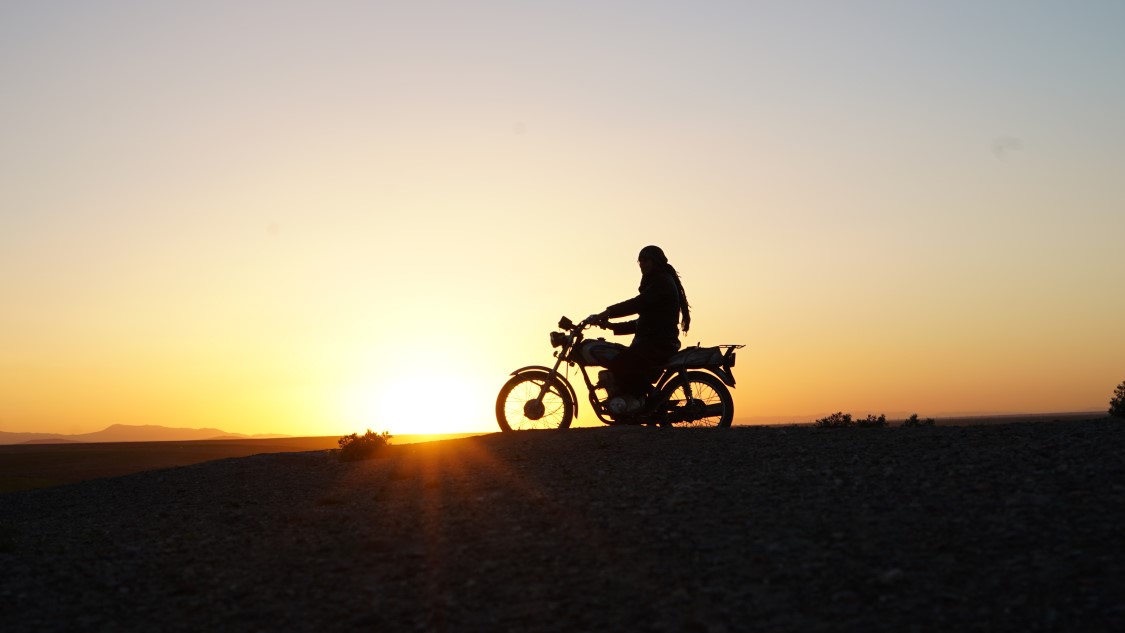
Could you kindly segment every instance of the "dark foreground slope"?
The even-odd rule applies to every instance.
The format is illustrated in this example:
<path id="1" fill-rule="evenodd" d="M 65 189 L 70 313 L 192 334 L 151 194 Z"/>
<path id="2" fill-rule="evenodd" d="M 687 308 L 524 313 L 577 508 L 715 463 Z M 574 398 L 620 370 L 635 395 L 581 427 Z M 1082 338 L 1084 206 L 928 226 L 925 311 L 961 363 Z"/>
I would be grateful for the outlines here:
<path id="1" fill-rule="evenodd" d="M 90 479 L 119 476 L 147 470 L 187 465 L 224 458 L 241 457 L 262 453 L 305 451 L 334 448 L 337 444 L 338 437 L 307 437 L 303 438 L 270 438 L 161 441 L 35 443 L 0 445 L 0 494 L 73 483 Z"/>
<path id="2" fill-rule="evenodd" d="M 301 437 L 160 441 L 33 443 L 0 446 L 0 494 L 60 485 L 104 477 L 114 477 L 149 470 L 182 466 L 231 457 L 243 457 L 261 453 L 300 452 L 336 448 L 339 436 Z M 394 443 L 401 444 L 468 436 L 472 434 L 448 434 L 444 435 L 399 435 L 394 437 Z"/>
<path id="3" fill-rule="evenodd" d="M 500 435 L 395 447 L 383 459 L 342 465 L 323 452 L 260 455 L 0 496 L 0 619 L 6 631 L 133 630 L 611 630 L 726 631 L 751 630 L 1120 630 L 1125 621 L 1125 426 L 1105 421 L 911 429 L 738 428 L 727 430 L 596 429 Z"/>

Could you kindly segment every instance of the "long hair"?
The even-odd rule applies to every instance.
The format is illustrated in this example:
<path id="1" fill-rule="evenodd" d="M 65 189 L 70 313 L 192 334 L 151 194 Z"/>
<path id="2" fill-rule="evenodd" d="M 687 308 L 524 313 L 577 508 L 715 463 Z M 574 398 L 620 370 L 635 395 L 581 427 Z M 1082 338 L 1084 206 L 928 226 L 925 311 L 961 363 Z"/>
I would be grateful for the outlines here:
<path id="1" fill-rule="evenodd" d="M 691 319 L 690 312 L 690 305 L 679 273 L 668 261 L 666 256 L 660 247 L 654 245 L 650 245 L 643 248 L 638 255 L 638 259 L 650 259 L 658 266 L 654 272 L 668 271 L 674 279 L 679 293 L 679 306 L 681 317 L 681 327 L 685 335 L 689 331 Z M 642 290 L 646 280 L 642 279 Z"/>
<path id="2" fill-rule="evenodd" d="M 690 312 L 690 306 L 681 279 L 680 275 L 671 264 L 665 263 L 664 265 L 672 275 L 676 283 L 679 294 L 679 302 L 681 317 L 681 326 L 684 333 L 688 333 L 690 326 L 691 319 Z"/>

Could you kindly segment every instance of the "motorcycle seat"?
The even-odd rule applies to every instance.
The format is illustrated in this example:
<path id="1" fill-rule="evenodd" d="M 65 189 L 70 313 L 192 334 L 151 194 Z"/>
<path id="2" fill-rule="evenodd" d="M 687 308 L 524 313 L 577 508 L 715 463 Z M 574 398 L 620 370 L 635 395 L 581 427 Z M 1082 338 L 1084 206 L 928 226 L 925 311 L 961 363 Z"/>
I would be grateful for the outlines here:
<path id="1" fill-rule="evenodd" d="M 720 347 L 707 347 L 693 346 L 680 351 L 671 356 L 661 367 L 665 369 L 714 367 L 722 365 L 724 361 L 724 355 Z"/>

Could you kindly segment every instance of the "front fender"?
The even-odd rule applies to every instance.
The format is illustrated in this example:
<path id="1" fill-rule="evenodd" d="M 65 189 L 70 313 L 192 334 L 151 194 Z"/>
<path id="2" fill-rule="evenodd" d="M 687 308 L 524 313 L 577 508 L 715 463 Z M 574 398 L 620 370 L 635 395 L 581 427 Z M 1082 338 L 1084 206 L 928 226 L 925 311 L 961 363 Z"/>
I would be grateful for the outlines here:
<path id="1" fill-rule="evenodd" d="M 570 396 L 573 406 L 575 418 L 578 414 L 579 402 L 577 398 L 575 390 L 566 378 L 559 374 L 555 374 L 556 378 L 565 386 Z M 514 376 L 531 373 L 541 373 L 550 375 L 552 371 L 551 367 L 541 366 L 526 366 L 513 371 L 510 375 Z"/>

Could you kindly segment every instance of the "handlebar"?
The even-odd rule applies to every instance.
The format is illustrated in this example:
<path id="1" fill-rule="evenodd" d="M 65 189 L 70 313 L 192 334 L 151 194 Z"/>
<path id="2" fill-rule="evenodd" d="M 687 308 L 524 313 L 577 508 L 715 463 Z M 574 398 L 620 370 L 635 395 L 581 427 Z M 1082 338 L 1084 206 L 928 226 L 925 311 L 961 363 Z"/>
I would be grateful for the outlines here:
<path id="1" fill-rule="evenodd" d="M 576 324 L 569 318 L 565 316 L 561 317 L 558 324 L 558 328 L 565 330 L 572 330 L 576 329 L 581 330 L 595 326 L 600 327 L 604 329 L 608 329 L 604 322 L 597 322 L 590 319 L 598 315 L 590 315 L 590 316 Z"/>

